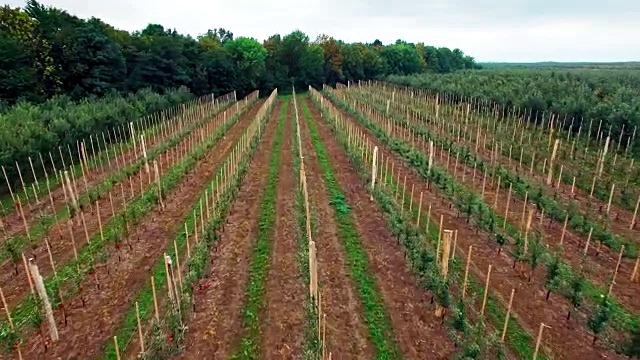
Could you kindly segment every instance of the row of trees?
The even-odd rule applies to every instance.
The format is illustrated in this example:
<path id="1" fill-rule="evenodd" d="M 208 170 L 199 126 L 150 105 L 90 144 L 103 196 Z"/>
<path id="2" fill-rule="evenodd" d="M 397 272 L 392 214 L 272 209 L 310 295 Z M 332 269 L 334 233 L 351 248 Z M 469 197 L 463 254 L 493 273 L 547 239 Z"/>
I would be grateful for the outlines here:
<path id="1" fill-rule="evenodd" d="M 308 84 L 319 86 L 323 83 L 376 78 L 391 74 L 407 75 L 427 71 L 443 73 L 478 67 L 473 59 L 458 49 L 438 48 L 401 41 L 385 46 L 380 42 L 347 44 L 323 34 L 313 41 L 301 31 L 295 31 L 285 36 L 273 35 L 262 43 L 252 38 L 234 37 L 233 33 L 224 29 L 209 30 L 195 39 L 153 23 L 143 30 L 132 33 L 116 29 L 96 18 L 84 20 L 59 9 L 44 6 L 34 0 L 29 0 L 23 9 L 6 6 L 0 10 L 0 97 L 5 103 L 12 104 L 21 99 L 36 102 L 41 102 L 55 95 L 67 95 L 76 100 L 92 95 L 103 96 L 112 91 L 123 93 L 148 88 L 160 92 L 185 85 L 196 95 L 211 93 L 219 95 L 236 89 L 241 95 L 254 89 L 290 88 L 292 84 L 302 87 Z"/>
<path id="2" fill-rule="evenodd" d="M 594 124 L 593 136 L 601 119 L 603 128 L 607 134 L 610 127 L 612 138 L 617 139 L 624 128 L 623 141 L 631 135 L 635 126 L 640 126 L 640 68 L 572 68 L 563 69 L 527 68 L 502 68 L 498 67 L 476 71 L 463 71 L 442 75 L 426 73 L 417 75 L 403 76 L 392 75 L 385 79 L 393 83 L 421 88 L 462 97 L 472 97 L 505 106 L 531 110 L 540 117 L 546 112 L 550 111 L 566 118 L 567 126 L 574 118 L 574 131 L 578 131 L 579 126 L 584 123 L 583 129 L 585 132 L 591 120 Z M 640 152 L 640 137 L 636 136 L 634 148 Z"/>

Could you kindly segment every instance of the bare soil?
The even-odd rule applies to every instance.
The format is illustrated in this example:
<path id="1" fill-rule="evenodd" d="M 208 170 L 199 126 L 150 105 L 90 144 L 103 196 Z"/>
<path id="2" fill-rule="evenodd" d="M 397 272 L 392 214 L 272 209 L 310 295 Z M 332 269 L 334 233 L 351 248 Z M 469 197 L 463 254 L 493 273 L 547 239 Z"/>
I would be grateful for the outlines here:
<path id="1" fill-rule="evenodd" d="M 246 283 L 249 275 L 248 270 L 253 247 L 258 233 L 260 206 L 268 178 L 269 164 L 281 103 L 275 105 L 257 150 L 252 160 L 228 215 L 225 227 L 217 244 L 211 250 L 211 268 L 208 275 L 202 280 L 207 290 L 195 296 L 196 309 L 186 321 L 188 328 L 185 351 L 174 358 L 185 359 L 227 359 L 232 355 L 243 331 L 241 312 L 245 299 Z"/>
<path id="2" fill-rule="evenodd" d="M 454 351 L 453 342 L 428 305 L 427 293 L 418 287 L 417 280 L 410 272 L 405 261 L 403 251 L 389 231 L 386 223 L 386 219 L 375 203 L 371 201 L 365 187 L 337 142 L 332 136 L 328 126 L 321 119 L 318 109 L 307 98 L 307 103 L 311 108 L 319 129 L 320 136 L 331 156 L 337 179 L 345 194 L 369 260 L 370 272 L 375 275 L 396 335 L 396 340 L 404 356 L 408 359 L 448 359 Z"/>

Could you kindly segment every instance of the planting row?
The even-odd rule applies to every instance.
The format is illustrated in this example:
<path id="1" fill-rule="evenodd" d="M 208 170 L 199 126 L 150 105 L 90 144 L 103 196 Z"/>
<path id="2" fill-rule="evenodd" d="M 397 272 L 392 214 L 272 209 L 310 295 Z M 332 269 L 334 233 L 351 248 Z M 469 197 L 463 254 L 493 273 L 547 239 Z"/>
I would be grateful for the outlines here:
<path id="1" fill-rule="evenodd" d="M 468 192 L 468 189 L 464 189 L 464 185 L 456 184 L 456 175 L 460 174 L 463 178 L 465 173 L 471 174 L 471 169 L 457 168 L 457 174 L 456 174 L 456 170 L 453 170 L 454 178 L 452 179 L 444 173 L 442 174 L 435 173 L 430 175 L 429 179 L 436 184 L 442 183 L 444 187 L 442 189 L 444 192 L 445 197 L 449 197 L 457 206 L 460 210 L 459 214 L 465 213 L 469 214 L 470 219 L 472 214 L 477 227 L 488 229 L 490 232 L 491 238 L 496 238 L 496 235 L 492 232 L 496 230 L 490 230 L 493 227 L 495 229 L 495 224 L 499 223 L 502 224 L 502 222 L 496 214 L 489 216 L 489 211 L 491 206 L 484 203 L 483 199 L 484 195 L 482 196 L 475 195 L 471 196 L 474 192 Z M 394 149 L 400 152 L 399 154 L 415 165 L 424 164 L 420 166 L 424 166 L 428 164 L 428 159 L 424 154 L 419 161 L 420 157 L 416 157 L 416 151 L 411 151 L 411 146 L 413 143 L 414 148 L 421 144 L 418 138 L 409 139 L 409 140 L 406 144 L 407 147 L 404 151 L 400 148 Z M 385 121 L 380 127 L 378 124 L 376 135 L 381 136 L 386 133 L 388 137 L 392 130 L 396 129 L 392 134 L 403 134 L 397 131 L 401 129 L 393 127 L 390 121 Z M 552 288 L 555 292 L 554 286 L 555 284 L 562 283 L 564 286 L 564 279 L 558 279 L 554 278 L 559 274 L 557 274 L 551 277 L 551 281 L 546 281 L 549 283 L 547 287 Z M 534 329 L 536 329 L 539 323 L 538 321 L 530 321 L 529 319 L 530 323 L 528 325 L 530 334 Z M 501 290 L 505 293 L 501 294 L 504 299 L 509 298 L 509 288 L 504 288 Z M 536 258 L 543 260 L 547 258 L 543 253 L 541 257 L 540 252 L 536 252 Z M 532 317 L 533 316 L 537 316 L 534 311 L 527 312 L 519 312 L 519 316 L 529 315 L 529 312 L 533 313 Z M 422 175 L 426 176 L 431 173 L 432 173 L 435 167 L 431 168 L 431 172 L 429 172 L 419 166 L 419 171 L 426 172 L 427 175 Z M 590 317 L 592 319 L 597 316 L 595 314 L 600 310 L 602 306 L 598 305 L 597 309 L 594 311 L 594 315 Z M 520 282 L 517 275 L 511 280 L 514 284 Z M 398 146 L 397 140 L 393 140 L 390 146 Z M 549 262 L 545 261 L 544 262 L 552 264 L 554 263 L 554 259 L 555 258 L 551 257 Z M 505 233 L 501 235 L 508 239 L 509 233 Z M 465 201 L 469 204 L 476 204 L 472 206 L 465 206 Z M 533 244 L 534 238 L 533 232 L 530 239 Z M 527 300 L 527 296 L 523 293 L 522 299 Z M 567 348 L 564 351 L 570 351 L 573 349 Z M 559 309 L 561 308 L 557 306 L 553 305 L 551 306 Z M 548 272 L 553 274 L 555 272 L 550 270 Z M 536 272 L 533 275 L 534 280 L 536 277 Z M 541 279 L 541 283 L 545 283 L 545 280 Z M 608 301 L 604 303 L 606 303 L 608 308 L 609 303 Z M 493 252 L 487 252 L 487 255 L 491 254 Z M 549 268 L 553 269 L 555 267 L 553 265 Z M 549 292 L 547 291 L 543 291 L 543 294 Z M 522 239 L 517 242 L 521 243 Z M 364 121 L 360 117 L 359 120 Z M 444 158 L 442 158 L 443 164 L 444 162 Z M 516 295 L 518 295 L 518 291 L 516 291 Z M 598 304 L 602 304 L 602 303 L 598 301 Z M 589 323 L 593 323 L 593 321 L 589 321 Z M 567 308 L 563 304 L 562 308 L 563 307 Z M 494 257 L 496 255 L 489 255 Z M 563 312 L 568 313 L 565 311 L 561 311 Z M 517 235 L 517 230 L 515 234 Z M 534 252 L 529 252 L 532 254 Z M 562 275 L 564 276 L 564 271 Z M 453 162 L 453 159 L 450 161 Z M 480 205 L 480 208 L 477 206 Z M 518 296 L 515 297 L 518 299 Z M 592 327 L 596 327 L 595 325 Z"/>

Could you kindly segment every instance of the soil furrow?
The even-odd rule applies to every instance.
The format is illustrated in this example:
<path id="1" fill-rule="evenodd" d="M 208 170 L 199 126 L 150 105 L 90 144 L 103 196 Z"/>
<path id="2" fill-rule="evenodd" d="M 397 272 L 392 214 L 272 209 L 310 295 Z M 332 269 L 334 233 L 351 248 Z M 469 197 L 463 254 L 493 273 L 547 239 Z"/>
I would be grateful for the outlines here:
<path id="1" fill-rule="evenodd" d="M 273 246 L 266 289 L 267 307 L 264 319 L 261 323 L 262 343 L 261 348 L 261 359 L 300 359 L 303 351 L 305 318 L 304 303 L 306 301 L 304 284 L 298 263 L 298 244 L 296 238 L 296 230 L 297 226 L 295 209 L 296 181 L 293 171 L 292 137 L 294 112 L 292 100 L 287 102 L 287 115 L 284 129 L 282 146 L 280 152 L 280 165 L 278 174 L 275 233 L 273 239 Z"/>
<path id="2" fill-rule="evenodd" d="M 623 358 L 597 343 L 595 347 L 591 347 L 591 337 L 585 328 L 586 324 L 566 321 L 566 315 L 570 307 L 567 300 L 558 296 L 553 296 L 551 301 L 545 301 L 544 277 L 542 271 L 534 273 L 532 281 L 528 282 L 527 275 L 512 269 L 513 260 L 505 251 L 498 255 L 498 244 L 484 232 L 479 232 L 460 215 L 451 202 L 437 191 L 433 184 L 428 188 L 425 181 L 410 167 L 394 153 L 386 152 L 395 163 L 395 176 L 402 178 L 407 175 L 407 184 L 413 184 L 425 194 L 423 209 L 428 204 L 432 206 L 432 214 L 444 216 L 444 228 L 458 230 L 457 247 L 464 257 L 469 246 L 473 245 L 472 263 L 477 270 L 478 277 L 484 282 L 486 269 L 491 265 L 490 294 L 499 296 L 505 305 L 512 288 L 516 289 L 512 309 L 523 327 L 534 337 L 541 322 L 551 326 L 545 332 L 543 343 L 549 346 L 556 357 L 564 359 L 574 358 L 587 359 L 601 359 L 603 355 L 611 359 Z M 386 149 L 369 130 L 362 126 L 350 116 L 346 116 L 370 138 L 372 144 Z M 445 168 L 446 154 L 442 161 L 439 156 L 434 156 L 434 162 Z M 415 196 L 420 194 L 414 191 L 414 205 L 418 200 Z M 434 217 L 432 221 L 435 225 Z"/>
<path id="3" fill-rule="evenodd" d="M 322 119 L 316 107 L 307 99 L 308 104 L 318 125 L 320 137 L 333 157 L 338 182 L 344 191 L 349 204 L 365 249 L 368 256 L 371 271 L 376 277 L 396 335 L 396 339 L 404 356 L 408 359 L 448 359 L 453 352 L 453 343 L 440 323 L 428 307 L 426 293 L 418 287 L 417 280 L 408 270 L 402 250 L 390 233 L 386 225 L 387 220 L 368 195 L 358 175 L 350 165 L 346 156 Z"/>
<path id="4" fill-rule="evenodd" d="M 186 216 L 192 205 L 215 172 L 216 166 L 230 150 L 257 112 L 261 103 L 258 103 L 232 128 L 224 140 L 208 152 L 182 180 L 180 184 L 170 193 L 166 195 L 164 211 L 158 206 L 130 231 L 129 238 L 132 244 L 132 249 L 111 256 L 101 268 L 96 270 L 99 278 L 100 288 L 98 289 L 93 278 L 87 277 L 82 281 L 83 295 L 86 302 L 82 307 L 78 298 L 71 306 L 67 305 L 69 325 L 58 324 L 61 341 L 48 351 L 47 357 L 55 358 L 59 356 L 90 358 L 95 358 L 106 341 L 105 334 L 110 334 L 122 320 L 133 299 L 148 279 L 150 269 L 165 249 L 169 240 L 177 232 L 182 230 L 182 219 Z M 24 353 L 28 359 L 42 354 L 41 337 L 35 337 L 28 340 Z M 62 319 L 59 314 L 56 319 Z"/>
<path id="5" fill-rule="evenodd" d="M 260 211 L 260 203 L 264 193 L 269 167 L 270 150 L 275 139 L 276 123 L 282 103 L 278 102 L 274 107 L 258 147 L 240 187 L 238 194 L 232 205 L 224 227 L 216 246 L 211 249 L 211 268 L 208 275 L 200 281 L 207 289 L 205 293 L 194 296 L 195 310 L 185 322 L 188 327 L 184 352 L 176 357 L 182 359 L 227 359 L 234 351 L 243 329 L 240 312 L 244 302 L 248 268 L 251 258 L 251 252 L 259 226 L 257 221 Z"/>
<path id="6" fill-rule="evenodd" d="M 333 213 L 326 187 L 315 151 L 312 145 L 306 121 L 301 119 L 300 124 L 303 153 L 307 178 L 311 215 L 317 225 L 313 234 L 313 238 L 316 243 L 318 267 L 318 279 L 322 293 L 322 305 L 327 316 L 326 348 L 330 351 L 334 359 L 373 359 L 374 350 L 368 339 L 368 331 L 362 315 L 362 304 L 359 300 L 352 282 L 349 277 L 346 262 Z"/>

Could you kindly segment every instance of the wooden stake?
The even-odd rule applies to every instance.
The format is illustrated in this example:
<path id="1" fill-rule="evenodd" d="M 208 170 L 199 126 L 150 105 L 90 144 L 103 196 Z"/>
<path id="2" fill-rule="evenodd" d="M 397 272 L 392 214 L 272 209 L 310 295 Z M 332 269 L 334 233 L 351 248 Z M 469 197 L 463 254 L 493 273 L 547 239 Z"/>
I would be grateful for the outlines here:
<path id="1" fill-rule="evenodd" d="M 2 301 L 3 306 L 5 310 L 6 315 L 9 323 L 12 330 L 14 329 L 14 326 L 10 312 L 3 293 L 2 288 L 0 288 L 0 297 Z"/>
<path id="2" fill-rule="evenodd" d="M 468 249 L 467 259 L 465 269 L 462 297 L 464 300 L 466 293 L 468 276 L 469 266 L 470 266 L 472 250 L 472 245 L 470 245 Z"/>
<path id="3" fill-rule="evenodd" d="M 151 276 L 152 293 L 153 295 L 154 305 L 155 315 L 156 321 L 160 321 L 159 316 L 158 305 L 156 291 L 155 285 L 155 281 L 153 276 Z"/>
<path id="4" fill-rule="evenodd" d="M 508 307 L 508 308 L 505 319 L 502 333 L 501 338 L 501 342 L 505 343 L 504 342 L 508 326 L 509 319 L 510 317 L 510 313 L 512 306 L 513 299 L 514 297 L 515 289 L 512 289 L 510 296 Z"/>
<path id="5" fill-rule="evenodd" d="M 421 213 L 422 205 L 423 196 L 423 192 L 422 191 L 420 192 L 419 205 L 418 214 L 416 227 L 419 228 L 420 224 Z"/>
<path id="6" fill-rule="evenodd" d="M 141 354 L 145 352 L 144 341 L 143 331 L 142 330 L 140 317 L 139 312 L 139 307 L 138 302 L 135 303 L 136 309 L 136 315 L 138 328 L 138 332 L 140 344 L 140 352 Z"/>
<path id="7" fill-rule="evenodd" d="M 39 272 L 38 268 L 34 261 L 31 257 L 28 264 L 31 276 L 35 283 L 36 288 L 39 296 L 42 302 L 44 312 L 48 323 L 51 340 L 55 342 L 59 341 L 59 336 L 50 301 L 45 288 L 43 279 Z"/>
<path id="8" fill-rule="evenodd" d="M 631 282 L 635 282 L 638 273 L 638 269 L 640 264 L 640 255 L 639 255 L 636 260 L 630 279 Z"/>
<path id="9" fill-rule="evenodd" d="M 621 248 L 618 259 L 611 282 L 609 287 L 607 296 L 610 296 L 612 291 L 613 286 L 615 282 L 620 265 L 622 257 L 624 250 L 624 245 L 622 245 Z"/>
<path id="10" fill-rule="evenodd" d="M 116 354 L 117 360 L 120 360 L 121 358 L 119 350 L 119 348 L 117 340 L 117 336 L 114 336 L 113 339 L 115 347 Z"/>
<path id="11" fill-rule="evenodd" d="M 26 258 L 23 252 L 21 255 L 23 260 L 23 264 L 25 269 L 25 274 L 26 272 L 28 282 L 30 287 L 31 293 L 31 294 L 35 295 L 35 291 L 33 282 L 31 276 Z"/>
<path id="12" fill-rule="evenodd" d="M 488 293 L 490 277 L 491 273 L 492 265 L 489 265 L 485 284 L 485 288 L 483 297 L 483 301 L 481 311 L 481 315 L 484 316 L 484 311 L 486 306 L 486 302 L 488 297 Z"/>
<path id="13" fill-rule="evenodd" d="M 543 331 L 544 327 L 549 327 L 543 323 L 540 324 L 540 325 L 538 334 L 536 344 L 535 350 L 533 356 L 533 360 L 535 360 L 537 359 L 537 355 L 539 351 L 539 349 L 541 342 Z"/>

